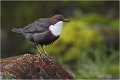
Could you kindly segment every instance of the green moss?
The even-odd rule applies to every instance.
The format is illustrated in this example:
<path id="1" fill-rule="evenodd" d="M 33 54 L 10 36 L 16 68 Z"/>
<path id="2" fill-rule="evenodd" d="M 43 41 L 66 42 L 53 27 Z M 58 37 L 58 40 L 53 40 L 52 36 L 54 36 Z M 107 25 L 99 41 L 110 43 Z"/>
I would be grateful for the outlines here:
<path id="1" fill-rule="evenodd" d="M 70 61 L 73 60 L 78 57 L 80 50 L 79 48 L 75 47 L 71 47 L 66 53 L 64 56 L 63 60 L 66 62 L 66 61 Z"/>
<path id="2" fill-rule="evenodd" d="M 4 76 L 8 79 L 11 79 L 15 76 L 12 74 L 7 74 Z"/>
<path id="3" fill-rule="evenodd" d="M 109 25 L 110 26 L 114 28 L 119 29 L 119 25 L 120 21 L 116 19 L 116 20 L 111 21 Z"/>
<path id="4" fill-rule="evenodd" d="M 117 78 L 119 78 L 120 69 L 119 71 L 120 66 L 119 68 L 120 65 L 111 65 L 110 67 L 106 68 L 106 73 L 107 73 Z"/>
<path id="5" fill-rule="evenodd" d="M 77 78 L 82 79 L 93 79 L 98 78 L 96 76 L 98 75 L 94 73 L 92 74 L 88 73 L 90 74 L 87 73 L 85 74 L 80 74 L 82 75 Z"/>

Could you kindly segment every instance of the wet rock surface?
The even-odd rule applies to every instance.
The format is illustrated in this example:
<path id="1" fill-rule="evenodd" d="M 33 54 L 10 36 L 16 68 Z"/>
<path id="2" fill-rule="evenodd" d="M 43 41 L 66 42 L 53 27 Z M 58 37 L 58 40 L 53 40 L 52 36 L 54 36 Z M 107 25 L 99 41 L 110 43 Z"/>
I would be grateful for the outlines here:
<path id="1" fill-rule="evenodd" d="M 40 54 L 35 55 L 29 54 L 26 54 L 22 55 L 14 57 L 7 58 L 1 59 L 1 66 L 0 77 L 4 79 L 8 78 L 11 79 L 73 79 L 73 77 L 62 65 L 57 62 L 51 57 L 45 54 L 39 55 Z"/>

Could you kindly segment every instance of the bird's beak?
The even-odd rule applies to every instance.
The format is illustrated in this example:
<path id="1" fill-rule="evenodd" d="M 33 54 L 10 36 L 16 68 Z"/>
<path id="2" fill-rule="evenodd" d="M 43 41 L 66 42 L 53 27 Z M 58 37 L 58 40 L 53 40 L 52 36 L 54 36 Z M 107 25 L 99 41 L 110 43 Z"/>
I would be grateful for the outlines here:
<path id="1" fill-rule="evenodd" d="M 67 19 L 64 19 L 63 22 L 69 22 L 71 20 Z"/>

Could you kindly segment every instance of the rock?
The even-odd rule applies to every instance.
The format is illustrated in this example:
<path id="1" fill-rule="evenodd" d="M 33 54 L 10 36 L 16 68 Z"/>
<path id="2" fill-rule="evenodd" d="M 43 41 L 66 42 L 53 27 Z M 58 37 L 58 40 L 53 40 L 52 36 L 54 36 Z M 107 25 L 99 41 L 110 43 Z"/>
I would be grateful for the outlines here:
<path id="1" fill-rule="evenodd" d="M 1 59 L 1 69 L 0 73 L 1 71 L 0 75 L 2 79 L 8 79 L 6 78 L 11 79 L 74 79 L 74 77 L 65 69 L 67 68 L 65 68 L 57 62 L 51 57 L 47 55 L 43 54 L 42 55 L 38 54 L 35 55 L 31 54 L 26 54 L 18 56 L 14 57 L 6 58 Z"/>

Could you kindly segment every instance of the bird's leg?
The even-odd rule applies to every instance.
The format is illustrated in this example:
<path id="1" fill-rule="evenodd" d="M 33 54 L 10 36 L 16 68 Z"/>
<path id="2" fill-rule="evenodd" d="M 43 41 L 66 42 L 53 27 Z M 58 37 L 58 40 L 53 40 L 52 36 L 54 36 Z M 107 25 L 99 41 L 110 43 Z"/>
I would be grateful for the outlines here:
<path id="1" fill-rule="evenodd" d="M 45 54 L 47 54 L 47 53 L 44 48 L 42 44 L 41 46 Z"/>
<path id="2" fill-rule="evenodd" d="M 42 54 L 38 47 L 37 43 L 35 43 L 35 45 L 38 50 L 40 54 Z"/>

